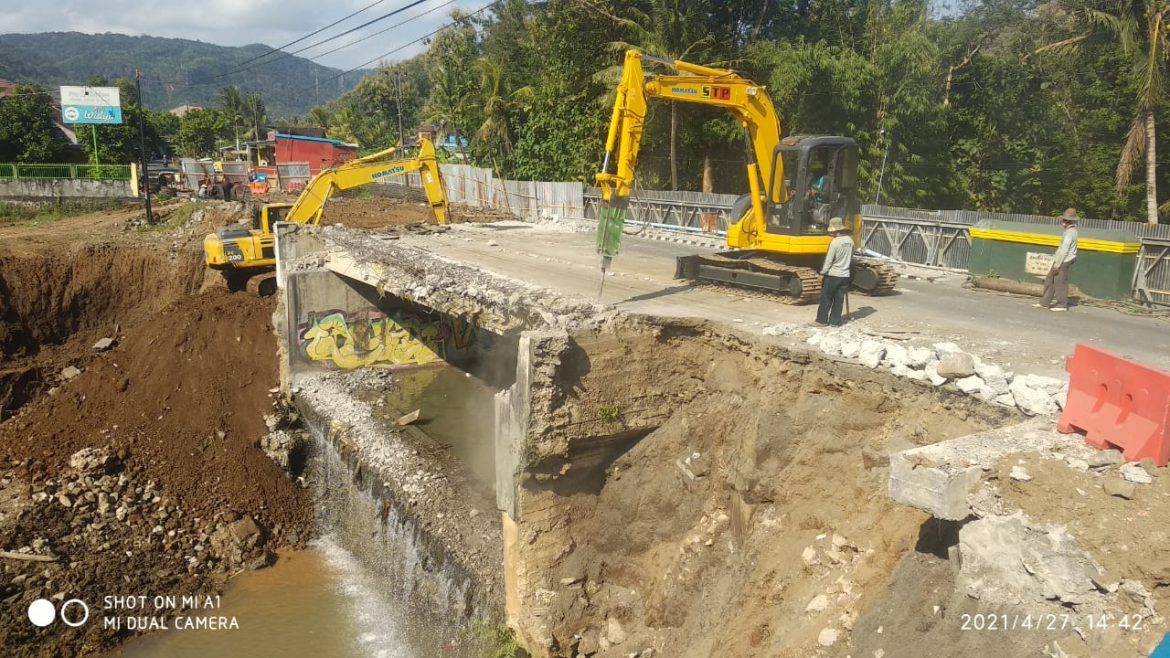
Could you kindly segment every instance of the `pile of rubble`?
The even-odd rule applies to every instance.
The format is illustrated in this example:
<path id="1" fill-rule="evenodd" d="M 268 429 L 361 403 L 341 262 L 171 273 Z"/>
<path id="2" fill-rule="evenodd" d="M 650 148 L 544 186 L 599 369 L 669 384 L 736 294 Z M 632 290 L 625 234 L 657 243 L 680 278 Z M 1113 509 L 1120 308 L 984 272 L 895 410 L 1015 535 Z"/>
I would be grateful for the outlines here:
<path id="1" fill-rule="evenodd" d="M 805 342 L 828 356 L 842 358 L 870 368 L 886 368 L 895 376 L 939 387 L 950 386 L 963 393 L 1008 407 L 1014 407 L 1031 416 L 1056 414 L 1061 410 L 1067 397 L 1068 383 L 1060 379 L 1031 374 L 1016 374 L 964 351 L 955 343 L 943 342 L 926 345 L 916 345 L 872 335 L 846 328 L 813 329 L 783 323 L 763 328 L 763 334 L 772 336 L 801 335 Z"/>
<path id="2" fill-rule="evenodd" d="M 10 463 L 0 474 L 0 489 L 6 493 L 0 515 L 0 598 L 22 611 L 33 599 L 46 598 L 56 601 L 75 597 L 92 602 L 111 592 L 158 593 L 217 589 L 232 573 L 244 567 L 259 568 L 270 565 L 276 557 L 265 547 L 269 534 L 250 517 L 225 511 L 210 518 L 193 518 L 179 502 L 163 495 L 154 481 L 136 482 L 124 467 L 129 455 L 104 448 L 85 448 L 72 455 L 68 469 L 52 479 L 40 476 L 36 461 Z M 112 636 L 87 640 L 101 644 L 114 641 Z M 20 615 L 11 615 L 14 624 L 21 622 Z"/>

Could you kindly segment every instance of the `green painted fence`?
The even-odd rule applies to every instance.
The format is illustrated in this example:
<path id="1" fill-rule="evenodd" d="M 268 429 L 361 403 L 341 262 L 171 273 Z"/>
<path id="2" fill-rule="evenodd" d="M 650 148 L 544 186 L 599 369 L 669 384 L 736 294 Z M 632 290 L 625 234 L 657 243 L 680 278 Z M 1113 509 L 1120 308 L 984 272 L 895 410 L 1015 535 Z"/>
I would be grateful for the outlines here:
<path id="1" fill-rule="evenodd" d="M 0 180 L 19 180 L 23 179 L 34 180 L 131 180 L 131 165 L 56 164 L 42 164 L 0 163 Z"/>

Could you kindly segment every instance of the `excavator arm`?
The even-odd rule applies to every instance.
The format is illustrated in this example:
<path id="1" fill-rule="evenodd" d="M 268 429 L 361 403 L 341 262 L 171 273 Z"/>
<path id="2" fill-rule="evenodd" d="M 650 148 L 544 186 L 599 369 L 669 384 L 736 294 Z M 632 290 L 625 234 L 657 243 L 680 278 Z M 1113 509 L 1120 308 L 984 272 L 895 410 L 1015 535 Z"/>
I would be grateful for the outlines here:
<path id="1" fill-rule="evenodd" d="M 663 60 L 632 50 L 626 52 L 621 79 L 618 86 L 607 138 L 605 155 L 601 171 L 596 177 L 605 205 L 599 219 L 598 250 L 603 258 L 603 271 L 618 251 L 625 212 L 632 189 L 647 109 L 646 97 L 652 97 L 724 108 L 738 119 L 745 132 L 747 148 L 747 172 L 753 211 L 751 215 L 752 225 L 739 227 L 747 234 L 763 233 L 765 195 L 771 194 L 776 202 L 786 197 L 780 185 L 769 185 L 772 180 L 782 180 L 781 161 L 774 158 L 774 150 L 780 141 L 781 133 L 778 117 L 770 98 L 763 87 L 731 71 L 701 66 L 677 60 Z M 647 60 L 673 68 L 680 75 L 656 75 L 646 82 L 641 60 Z"/>
<path id="2" fill-rule="evenodd" d="M 283 220 L 288 222 L 318 224 L 327 201 L 337 192 L 374 183 L 391 176 L 402 176 L 416 171 L 420 172 L 424 190 L 438 223 L 443 224 L 447 222 L 448 203 L 434 147 L 430 141 L 424 138 L 420 142 L 418 157 L 386 160 L 396 153 L 397 149 L 391 148 L 321 172 L 311 179 Z M 272 227 L 266 227 L 266 232 L 270 232 Z"/>

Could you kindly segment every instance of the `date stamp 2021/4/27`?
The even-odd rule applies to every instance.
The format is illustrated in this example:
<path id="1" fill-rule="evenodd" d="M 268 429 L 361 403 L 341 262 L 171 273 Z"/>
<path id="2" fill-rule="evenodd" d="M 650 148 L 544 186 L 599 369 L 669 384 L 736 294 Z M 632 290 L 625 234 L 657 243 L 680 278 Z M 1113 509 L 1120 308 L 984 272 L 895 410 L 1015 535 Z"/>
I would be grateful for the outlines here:
<path id="1" fill-rule="evenodd" d="M 959 615 L 960 629 L 966 631 L 996 632 L 1001 631 L 1057 631 L 1079 629 L 1083 631 L 1103 631 L 1114 629 L 1129 631 L 1141 631 L 1145 618 L 1139 614 L 1087 614 L 1083 615 L 1060 613 L 1018 614 L 988 613 L 965 613 Z"/>

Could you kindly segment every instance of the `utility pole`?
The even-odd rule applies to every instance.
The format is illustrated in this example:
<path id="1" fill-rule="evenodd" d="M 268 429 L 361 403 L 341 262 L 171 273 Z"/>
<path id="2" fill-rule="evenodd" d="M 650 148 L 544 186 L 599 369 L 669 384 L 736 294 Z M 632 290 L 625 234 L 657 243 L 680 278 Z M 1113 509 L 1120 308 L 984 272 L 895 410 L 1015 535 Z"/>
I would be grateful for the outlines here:
<path id="1" fill-rule="evenodd" d="M 887 139 L 880 169 L 878 185 L 875 195 L 874 205 L 879 205 L 884 178 L 884 173 L 888 156 L 890 145 L 892 141 L 892 133 Z M 881 129 L 879 134 L 882 136 L 886 136 L 886 129 Z"/>
<path id="2" fill-rule="evenodd" d="M 395 72 L 395 85 L 397 101 L 396 103 L 398 126 L 399 141 L 398 143 L 401 148 L 404 138 L 402 122 L 402 101 L 400 85 L 400 71 L 396 69 Z"/>
<path id="3" fill-rule="evenodd" d="M 320 106 L 319 93 L 319 72 L 315 70 L 314 72 L 315 78 L 315 106 Z"/>
<path id="4" fill-rule="evenodd" d="M 148 224 L 154 224 L 154 217 L 152 211 L 150 181 L 146 148 L 144 128 L 145 106 L 141 89 L 141 77 L 140 70 L 136 69 L 135 77 L 138 100 L 139 119 L 138 123 L 140 143 L 140 152 L 142 167 L 142 179 L 145 192 L 145 201 L 146 219 Z"/>

